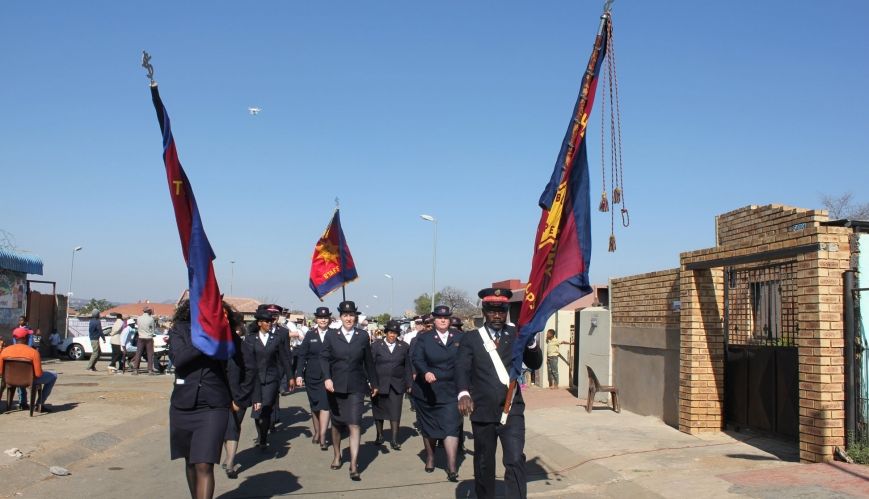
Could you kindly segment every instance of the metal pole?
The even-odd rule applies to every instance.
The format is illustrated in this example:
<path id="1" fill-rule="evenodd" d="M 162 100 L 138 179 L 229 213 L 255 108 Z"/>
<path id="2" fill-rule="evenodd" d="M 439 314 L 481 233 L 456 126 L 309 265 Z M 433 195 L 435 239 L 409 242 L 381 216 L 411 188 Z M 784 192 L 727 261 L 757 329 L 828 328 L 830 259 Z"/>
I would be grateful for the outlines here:
<path id="1" fill-rule="evenodd" d="M 436 281 L 436 261 L 437 239 L 437 219 L 433 219 L 434 227 L 433 250 L 433 259 L 432 282 L 431 312 L 433 313 L 435 305 Z"/>
<path id="2" fill-rule="evenodd" d="M 81 245 L 73 248 L 71 257 L 70 276 L 68 285 L 68 289 L 66 305 L 65 316 L 65 338 L 67 338 L 69 334 L 69 314 L 70 302 L 72 294 L 72 286 L 74 263 L 75 254 L 82 249 Z"/>
<path id="3" fill-rule="evenodd" d="M 856 431 L 855 369 L 855 335 L 856 331 L 855 316 L 855 273 L 852 269 L 844 272 L 844 294 L 845 348 L 845 406 L 846 444 L 857 438 Z"/>
<path id="4" fill-rule="evenodd" d="M 233 288 L 234 286 L 234 265 L 235 261 L 230 261 L 231 265 L 231 273 L 230 292 L 230 296 L 234 296 Z"/>
<path id="5" fill-rule="evenodd" d="M 390 311 L 389 309 L 390 316 L 395 317 L 393 314 L 394 314 L 394 279 L 392 275 L 387 273 L 383 275 L 391 281 L 391 290 Z"/>

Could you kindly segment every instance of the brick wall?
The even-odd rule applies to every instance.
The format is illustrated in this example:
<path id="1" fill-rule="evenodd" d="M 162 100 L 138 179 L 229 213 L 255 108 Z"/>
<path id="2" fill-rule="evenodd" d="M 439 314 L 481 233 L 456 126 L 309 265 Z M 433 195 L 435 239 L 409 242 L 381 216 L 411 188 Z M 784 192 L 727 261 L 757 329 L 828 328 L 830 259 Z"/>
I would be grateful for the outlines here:
<path id="1" fill-rule="evenodd" d="M 819 227 L 812 229 L 819 241 L 835 245 L 836 251 L 822 251 L 804 255 L 797 262 L 799 318 L 800 329 L 797 341 L 799 348 L 799 401 L 800 454 L 801 460 L 812 462 L 831 460 L 835 447 L 845 445 L 844 412 L 844 359 L 843 272 L 849 268 L 851 255 L 849 241 L 851 230 L 840 227 Z"/>
<path id="2" fill-rule="evenodd" d="M 645 327 L 655 325 L 668 325 L 678 327 L 680 319 L 679 310 L 673 311 L 672 303 L 679 300 L 679 268 L 613 279 L 610 284 L 610 300 L 613 325 Z"/>
<path id="3" fill-rule="evenodd" d="M 828 216 L 826 210 L 811 210 L 774 204 L 762 206 L 751 205 L 717 216 L 717 233 L 719 246 L 750 244 L 756 237 L 766 237 L 776 234 L 790 232 L 797 224 L 815 225 L 819 222 L 828 221 Z"/>

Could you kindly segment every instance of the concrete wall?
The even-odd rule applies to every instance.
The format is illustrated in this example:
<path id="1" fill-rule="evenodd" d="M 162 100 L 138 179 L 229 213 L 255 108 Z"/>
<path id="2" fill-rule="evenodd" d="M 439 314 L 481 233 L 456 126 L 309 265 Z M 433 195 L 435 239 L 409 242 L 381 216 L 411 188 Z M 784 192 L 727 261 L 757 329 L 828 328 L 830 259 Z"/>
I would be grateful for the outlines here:
<path id="1" fill-rule="evenodd" d="M 586 366 L 591 367 L 600 384 L 607 385 L 612 385 L 612 368 L 611 315 L 608 309 L 601 307 L 587 307 L 580 312 L 579 326 L 577 332 L 577 338 L 579 342 L 579 354 L 576 366 L 579 374 L 578 379 L 577 396 L 583 399 L 587 396 L 588 386 L 588 375 Z M 598 393 L 596 400 L 603 402 L 609 400 L 609 393 Z"/>
<path id="2" fill-rule="evenodd" d="M 679 390 L 679 328 L 614 326 L 612 332 L 612 346 L 613 384 L 619 388 L 622 407 L 635 413 L 660 417 L 665 423 L 678 428 Z"/>

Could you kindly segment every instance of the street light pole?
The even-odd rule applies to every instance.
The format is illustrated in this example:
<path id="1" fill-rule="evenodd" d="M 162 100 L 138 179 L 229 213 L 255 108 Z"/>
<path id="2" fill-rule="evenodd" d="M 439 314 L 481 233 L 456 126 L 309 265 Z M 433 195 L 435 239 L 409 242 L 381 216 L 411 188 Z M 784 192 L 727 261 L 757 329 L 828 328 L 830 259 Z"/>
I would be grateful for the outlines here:
<path id="1" fill-rule="evenodd" d="M 424 214 L 420 215 L 422 219 L 433 223 L 433 252 L 432 275 L 432 284 L 431 307 L 431 312 L 434 312 L 435 302 L 435 298 L 436 282 L 435 278 L 436 274 L 436 261 L 437 239 L 437 219 L 431 215 Z"/>
<path id="2" fill-rule="evenodd" d="M 234 280 L 234 267 L 235 261 L 233 260 L 234 261 L 230 261 L 231 265 L 231 271 L 230 292 L 230 296 L 234 296 L 233 290 Z"/>
<path id="3" fill-rule="evenodd" d="M 67 338 L 69 334 L 69 315 L 70 301 L 72 294 L 72 286 L 74 263 L 75 256 L 76 252 L 82 250 L 82 246 L 77 246 L 73 248 L 72 253 L 70 271 L 70 276 L 68 286 L 67 300 L 66 304 L 65 319 L 65 338 Z"/>
<path id="4" fill-rule="evenodd" d="M 391 316 L 394 316 L 394 280 L 392 275 L 386 273 L 383 275 L 391 281 L 391 292 L 390 311 L 389 311 Z"/>

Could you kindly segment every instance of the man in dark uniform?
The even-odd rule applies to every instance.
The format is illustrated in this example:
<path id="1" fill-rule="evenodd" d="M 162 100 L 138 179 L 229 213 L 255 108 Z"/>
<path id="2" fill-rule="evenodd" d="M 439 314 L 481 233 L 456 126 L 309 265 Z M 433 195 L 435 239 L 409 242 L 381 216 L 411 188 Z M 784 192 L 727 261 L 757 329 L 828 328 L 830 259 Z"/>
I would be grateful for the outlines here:
<path id="1" fill-rule="evenodd" d="M 485 323 L 479 330 L 466 332 L 459 348 L 456 361 L 456 385 L 458 392 L 458 406 L 461 414 L 470 416 L 474 438 L 474 459 L 475 493 L 481 499 L 495 498 L 495 458 L 498 438 L 501 442 L 505 472 L 505 498 L 525 498 L 527 493 L 527 480 L 524 450 L 525 436 L 524 403 L 521 392 L 518 388 L 514 391 L 514 397 L 506 423 L 502 424 L 501 419 L 506 400 L 509 381 L 508 373 L 512 362 L 513 342 L 517 341 L 515 328 L 507 323 L 508 301 L 512 294 L 510 290 L 498 288 L 489 288 L 479 291 Z M 525 348 L 523 361 L 530 369 L 539 369 L 543 362 L 543 352 L 535 342 Z"/>

